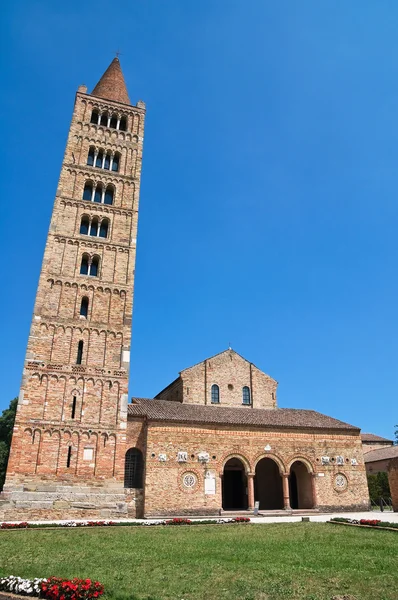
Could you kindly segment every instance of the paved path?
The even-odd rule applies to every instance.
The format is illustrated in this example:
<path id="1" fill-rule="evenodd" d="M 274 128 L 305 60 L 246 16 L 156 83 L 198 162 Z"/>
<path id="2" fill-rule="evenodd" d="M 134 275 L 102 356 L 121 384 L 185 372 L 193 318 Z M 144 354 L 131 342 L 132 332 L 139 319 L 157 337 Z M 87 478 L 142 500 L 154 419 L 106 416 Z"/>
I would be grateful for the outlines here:
<path id="1" fill-rule="evenodd" d="M 325 522 L 334 517 L 344 517 L 352 519 L 378 519 L 398 523 L 398 512 L 384 511 L 386 512 L 374 511 L 367 512 L 327 513 L 315 513 L 307 514 L 311 522 Z M 245 515 L 250 517 L 252 523 L 257 524 L 284 523 L 298 522 L 302 521 L 303 514 L 297 515 L 274 515 L 254 516 L 250 514 Z M 154 522 L 165 519 L 164 517 L 157 519 L 108 519 L 114 522 Z M 50 523 L 59 524 L 67 523 L 71 521 L 82 522 L 89 520 L 102 520 L 100 519 L 71 519 L 67 520 L 51 520 Z M 220 517 L 182 517 L 180 518 L 202 519 L 206 519 L 230 518 L 225 515 Z M 29 523 L 42 524 L 50 521 L 29 521 Z M 242 512 L 239 516 L 244 516 Z"/>

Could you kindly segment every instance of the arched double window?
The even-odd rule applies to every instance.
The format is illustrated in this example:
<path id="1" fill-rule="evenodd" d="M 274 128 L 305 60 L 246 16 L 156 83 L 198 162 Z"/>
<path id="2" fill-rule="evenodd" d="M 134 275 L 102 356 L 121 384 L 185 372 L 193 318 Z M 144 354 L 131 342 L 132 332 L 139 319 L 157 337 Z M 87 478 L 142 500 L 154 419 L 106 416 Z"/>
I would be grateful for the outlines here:
<path id="1" fill-rule="evenodd" d="M 94 217 L 90 220 L 88 216 L 84 215 L 81 220 L 80 231 L 80 235 L 89 235 L 95 237 L 107 238 L 108 234 L 109 224 L 109 220 L 105 218 L 99 221 L 98 217 Z"/>
<path id="2" fill-rule="evenodd" d="M 100 183 L 95 186 L 92 181 L 86 182 L 84 187 L 82 199 L 88 201 L 110 205 L 114 204 L 113 203 L 114 197 L 114 187 L 111 185 L 106 186 L 106 188 Z"/>
<path id="3" fill-rule="evenodd" d="M 251 404 L 251 400 L 250 389 L 248 386 L 244 386 L 242 389 L 242 403 L 245 405 L 249 405 Z"/>
<path id="4" fill-rule="evenodd" d="M 84 296 L 81 301 L 80 310 L 80 316 L 87 318 L 88 315 L 89 301 L 88 297 Z"/>
<path id="5" fill-rule="evenodd" d="M 220 401 L 220 396 L 219 387 L 217 384 L 213 384 L 211 387 L 211 403 L 214 404 L 218 404 Z"/>
<path id="6" fill-rule="evenodd" d="M 143 457 L 142 453 L 139 449 L 135 448 L 130 448 L 126 453 L 125 458 L 125 462 L 124 485 L 125 488 L 143 488 Z"/>
<path id="7" fill-rule="evenodd" d="M 99 256 L 94 256 L 91 258 L 88 254 L 83 254 L 81 262 L 80 274 L 84 275 L 93 276 L 98 276 L 99 264 Z"/>
<path id="8" fill-rule="evenodd" d="M 91 114 L 90 123 L 103 126 L 108 128 L 112 128 L 117 130 L 126 131 L 127 129 L 127 120 L 126 116 L 122 116 L 117 114 L 110 114 L 106 111 L 101 114 L 98 109 L 94 108 Z"/>

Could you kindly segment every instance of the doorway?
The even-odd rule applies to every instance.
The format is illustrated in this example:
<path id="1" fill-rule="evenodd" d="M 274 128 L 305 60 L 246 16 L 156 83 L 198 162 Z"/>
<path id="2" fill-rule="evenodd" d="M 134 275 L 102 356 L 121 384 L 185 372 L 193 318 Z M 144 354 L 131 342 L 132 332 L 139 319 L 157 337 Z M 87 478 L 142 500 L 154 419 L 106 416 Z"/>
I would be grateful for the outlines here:
<path id="1" fill-rule="evenodd" d="M 248 508 L 247 487 L 247 478 L 244 465 L 240 459 L 235 457 L 228 460 L 224 467 L 222 487 L 222 505 L 224 510 L 245 510 Z"/>
<path id="2" fill-rule="evenodd" d="M 255 472 L 254 485 L 255 500 L 260 502 L 259 510 L 278 510 L 284 508 L 282 479 L 280 474 L 278 465 L 273 459 L 265 457 L 257 463 Z"/>

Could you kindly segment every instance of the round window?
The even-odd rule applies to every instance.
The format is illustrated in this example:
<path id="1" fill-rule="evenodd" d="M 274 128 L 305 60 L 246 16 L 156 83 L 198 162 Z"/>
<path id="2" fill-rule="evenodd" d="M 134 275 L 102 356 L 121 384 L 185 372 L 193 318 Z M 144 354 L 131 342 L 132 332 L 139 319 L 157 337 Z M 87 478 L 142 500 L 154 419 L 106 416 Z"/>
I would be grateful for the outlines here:
<path id="1" fill-rule="evenodd" d="M 228 384 L 228 390 L 232 391 L 234 389 L 232 384 Z"/>

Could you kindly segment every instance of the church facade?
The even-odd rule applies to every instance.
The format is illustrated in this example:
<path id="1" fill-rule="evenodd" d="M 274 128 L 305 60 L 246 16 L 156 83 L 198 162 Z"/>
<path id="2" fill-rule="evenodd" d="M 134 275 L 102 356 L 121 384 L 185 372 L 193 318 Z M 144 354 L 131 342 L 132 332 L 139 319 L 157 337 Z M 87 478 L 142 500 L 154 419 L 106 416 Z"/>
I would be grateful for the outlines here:
<path id="1" fill-rule="evenodd" d="M 5 486 L 0 499 L 0 519 L 108 518 L 165 515 L 211 515 L 225 511 L 252 510 L 257 502 L 260 510 L 364 510 L 369 503 L 360 429 L 311 410 L 277 408 L 277 382 L 230 348 L 187 369 L 153 399 L 135 398 L 128 404 L 128 384 L 139 195 L 144 131 L 145 103 L 130 101 L 118 58 L 114 59 L 90 95 L 84 85 L 78 89 L 47 240 L 29 337 Z"/>

